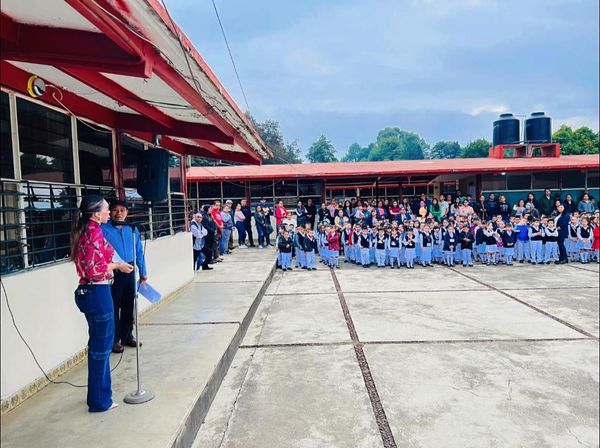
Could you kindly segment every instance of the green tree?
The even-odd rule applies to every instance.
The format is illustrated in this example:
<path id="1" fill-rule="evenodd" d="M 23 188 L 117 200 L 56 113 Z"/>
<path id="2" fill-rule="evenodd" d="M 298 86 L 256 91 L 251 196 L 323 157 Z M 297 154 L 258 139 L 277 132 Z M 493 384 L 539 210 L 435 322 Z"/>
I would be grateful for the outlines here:
<path id="1" fill-rule="evenodd" d="M 599 134 L 588 127 L 581 127 L 573 131 L 573 129 L 567 125 L 563 125 L 552 135 L 553 141 L 561 144 L 561 154 L 566 155 L 591 154 L 599 154 Z"/>
<path id="2" fill-rule="evenodd" d="M 454 141 L 440 141 L 435 144 L 431 150 L 429 154 L 429 158 L 436 159 L 445 159 L 456 158 L 460 156 L 461 152 L 461 148 L 458 142 Z"/>
<path id="3" fill-rule="evenodd" d="M 271 164 L 302 163 L 298 141 L 296 139 L 290 143 L 286 143 L 278 121 L 272 119 L 268 119 L 262 122 L 257 121 L 251 114 L 247 113 L 247 117 L 260 136 L 273 153 L 273 159 L 267 159 L 262 163 Z"/>
<path id="4" fill-rule="evenodd" d="M 368 160 L 372 161 L 387 160 L 415 160 L 424 158 L 424 154 L 429 150 L 428 144 L 419 136 L 415 133 L 402 130 L 398 128 L 385 128 L 379 132 L 376 143 L 370 149 Z"/>
<path id="5" fill-rule="evenodd" d="M 491 142 L 483 138 L 482 138 L 472 141 L 464 147 L 462 149 L 461 153 L 461 157 L 466 158 L 471 158 L 488 157 L 489 153 L 489 149 L 491 146 Z"/>
<path id="6" fill-rule="evenodd" d="M 364 161 L 368 160 L 370 149 L 369 147 L 362 147 L 359 143 L 354 143 L 350 145 L 348 151 L 341 160 L 344 162 L 357 162 Z"/>
<path id="7" fill-rule="evenodd" d="M 335 149 L 332 143 L 327 138 L 325 135 L 321 135 L 319 139 L 311 145 L 308 151 L 307 157 L 310 162 L 315 163 L 320 163 L 337 162 L 336 153 Z"/>

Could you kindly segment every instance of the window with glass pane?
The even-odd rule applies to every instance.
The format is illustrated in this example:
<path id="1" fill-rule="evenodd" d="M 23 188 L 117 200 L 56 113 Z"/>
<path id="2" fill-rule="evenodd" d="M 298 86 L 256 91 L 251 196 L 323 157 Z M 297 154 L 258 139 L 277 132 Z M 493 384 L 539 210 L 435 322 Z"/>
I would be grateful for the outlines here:
<path id="1" fill-rule="evenodd" d="M 531 187 L 531 174 L 509 174 L 505 177 L 507 177 L 507 190 L 529 190 Z"/>
<path id="2" fill-rule="evenodd" d="M 287 180 L 281 180 L 275 182 L 275 194 L 276 198 L 291 197 L 297 197 L 297 179 L 289 179 Z"/>
<path id="3" fill-rule="evenodd" d="M 551 171 L 549 172 L 537 172 L 533 173 L 533 177 L 532 186 L 533 189 L 543 189 L 548 188 L 553 189 L 557 189 L 559 184 L 559 178 L 560 172 Z"/>
<path id="4" fill-rule="evenodd" d="M 599 183 L 600 173 L 598 170 L 588 170 L 587 175 L 587 187 L 590 188 L 597 188 L 599 187 Z"/>
<path id="5" fill-rule="evenodd" d="M 241 182 L 227 181 L 223 181 L 223 200 L 232 199 L 238 199 L 245 198 L 245 183 Z"/>
<path id="6" fill-rule="evenodd" d="M 130 188 L 137 189 L 137 167 L 141 152 L 144 151 L 144 144 L 127 136 L 122 134 L 120 138 L 122 157 L 122 163 L 123 183 L 125 188 Z"/>
<path id="7" fill-rule="evenodd" d="M 392 200 L 399 198 L 400 190 L 398 186 L 386 186 L 386 197 Z"/>
<path id="8" fill-rule="evenodd" d="M 322 191 L 322 180 L 298 180 L 299 195 L 300 197 L 315 196 L 320 196 Z"/>
<path id="9" fill-rule="evenodd" d="M 176 155 L 170 155 L 169 160 L 169 170 L 170 192 L 181 192 L 181 157 Z"/>
<path id="10" fill-rule="evenodd" d="M 414 196 L 415 192 L 415 187 L 413 186 L 402 186 L 402 194 L 403 196 L 407 196 L 409 197 Z"/>
<path id="11" fill-rule="evenodd" d="M 0 92 L 0 177 L 5 178 L 14 178 L 13 154 L 12 149 L 12 144 L 10 122 L 9 97 L 6 92 Z"/>
<path id="12" fill-rule="evenodd" d="M 0 212 L 1 216 L 0 223 L 0 271 L 2 274 L 19 270 L 24 267 L 23 262 L 22 250 L 25 242 L 21 238 L 21 230 L 24 224 L 21 220 L 19 208 L 19 197 L 18 184 L 11 182 L 0 182 Z"/>
<path id="13" fill-rule="evenodd" d="M 561 173 L 562 179 L 562 189 L 575 188 L 585 188 L 585 171 L 564 171 Z"/>
<path id="14" fill-rule="evenodd" d="M 487 174 L 482 176 L 482 190 L 487 191 L 494 191 L 499 190 L 503 191 L 506 190 L 506 175 L 496 174 Z"/>
<path id="15" fill-rule="evenodd" d="M 78 120 L 77 125 L 77 133 L 81 184 L 113 186 L 113 162 L 112 131 L 96 126 L 90 127 Z"/>
<path id="16" fill-rule="evenodd" d="M 21 98 L 17 98 L 17 115 L 19 131 L 19 141 L 22 178 L 30 180 L 36 180 L 56 182 L 72 183 L 74 178 L 72 152 L 71 129 L 71 119 L 64 114 Z"/>
<path id="17" fill-rule="evenodd" d="M 221 193 L 221 182 L 197 182 L 198 190 L 198 197 L 205 199 L 213 199 L 217 198 L 220 200 L 222 196 Z"/>
<path id="18" fill-rule="evenodd" d="M 27 187 L 25 210 L 25 219 L 27 238 L 28 263 L 32 266 L 67 258 L 69 254 L 69 242 L 72 218 L 72 213 L 77 210 L 77 200 L 75 188 L 52 185 L 29 183 Z"/>

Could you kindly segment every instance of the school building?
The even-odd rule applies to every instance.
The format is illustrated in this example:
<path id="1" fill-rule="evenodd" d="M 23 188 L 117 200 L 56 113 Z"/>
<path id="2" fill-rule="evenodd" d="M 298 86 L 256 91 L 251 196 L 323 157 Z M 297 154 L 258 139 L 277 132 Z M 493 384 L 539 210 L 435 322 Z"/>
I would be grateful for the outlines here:
<path id="1" fill-rule="evenodd" d="M 271 153 L 204 60 L 173 21 L 159 0 L 131 0 L 117 3 L 104 0 L 2 0 L 0 35 L 2 46 L 0 80 L 0 268 L 2 277 L 1 382 L 2 411 L 6 411 L 43 386 L 46 382 L 13 325 L 7 303 L 18 326 L 45 372 L 54 375 L 83 359 L 88 327 L 74 304 L 73 293 L 78 281 L 74 265 L 68 261 L 71 220 L 83 195 L 92 193 L 124 198 L 134 205 L 129 212 L 144 234 L 150 283 L 165 297 L 184 286 L 193 279 L 191 238 L 187 226 L 185 157 L 192 155 L 255 165 Z M 169 153 L 165 200 L 149 204 L 137 192 L 138 163 L 145 151 L 156 146 Z M 147 309 L 151 303 L 141 298 L 140 309 Z"/>
<path id="2" fill-rule="evenodd" d="M 492 192 L 505 194 L 510 204 L 532 192 L 538 197 L 542 195 L 543 189 L 547 187 L 564 195 L 571 193 L 576 201 L 586 188 L 595 198 L 599 197 L 599 172 L 600 160 L 598 155 L 560 156 L 559 144 L 542 145 L 552 151 L 539 151 L 537 158 L 535 149 L 520 145 L 512 151 L 499 151 L 497 147 L 491 148 L 489 158 L 417 160 L 339 163 L 321 163 L 277 165 L 211 167 L 193 167 L 188 169 L 187 175 L 189 196 L 194 207 L 215 200 L 231 199 L 235 201 L 244 198 L 255 203 L 263 196 L 268 202 L 282 200 L 287 208 L 294 207 L 297 200 L 313 199 L 316 204 L 334 199 L 341 200 L 357 197 L 368 200 L 383 198 L 393 199 L 414 198 L 423 193 L 438 196 L 442 193 L 453 193 L 458 190 L 465 194 L 478 195 Z M 524 157 L 514 157 L 520 153 L 522 148 Z"/>

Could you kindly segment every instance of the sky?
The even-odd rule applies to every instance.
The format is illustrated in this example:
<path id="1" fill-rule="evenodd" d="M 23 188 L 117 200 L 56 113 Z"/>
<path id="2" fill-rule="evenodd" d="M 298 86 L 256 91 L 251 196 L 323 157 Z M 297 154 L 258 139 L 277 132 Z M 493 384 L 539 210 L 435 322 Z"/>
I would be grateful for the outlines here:
<path id="1" fill-rule="evenodd" d="M 332 141 L 340 157 L 354 141 L 364 146 L 375 140 L 379 130 L 389 126 L 417 132 L 430 144 L 443 140 L 455 140 L 462 144 L 482 137 L 491 140 L 493 120 L 501 113 L 529 114 L 534 111 L 544 111 L 553 118 L 553 130 L 564 124 L 576 127 L 585 125 L 599 130 L 599 2 L 594 0 L 230 0 L 215 0 L 252 113 L 259 120 L 270 118 L 279 121 L 286 141 L 298 139 L 304 153 L 322 133 Z M 243 111 L 246 107 L 210 0 L 165 0 L 169 11 Z"/>

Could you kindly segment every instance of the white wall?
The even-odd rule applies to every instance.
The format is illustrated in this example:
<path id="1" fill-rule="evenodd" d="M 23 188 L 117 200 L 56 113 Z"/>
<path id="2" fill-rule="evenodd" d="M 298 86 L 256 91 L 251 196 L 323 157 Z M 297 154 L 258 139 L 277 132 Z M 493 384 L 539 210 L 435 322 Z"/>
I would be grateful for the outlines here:
<path id="1" fill-rule="evenodd" d="M 46 372 L 51 371 L 87 346 L 87 325 L 84 317 L 78 310 L 74 302 L 73 294 L 78 281 L 73 263 L 62 262 L 20 273 L 6 276 L 2 278 L 17 325 Z M 185 232 L 146 243 L 146 260 L 150 284 L 165 297 L 191 281 L 194 275 L 192 267 L 192 238 L 190 233 Z M 2 291 L 1 319 L 1 399 L 5 400 L 37 379 L 43 376 L 15 330 Z M 152 304 L 143 298 L 139 301 L 141 311 Z"/>

